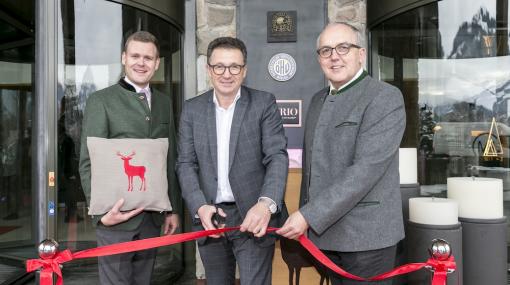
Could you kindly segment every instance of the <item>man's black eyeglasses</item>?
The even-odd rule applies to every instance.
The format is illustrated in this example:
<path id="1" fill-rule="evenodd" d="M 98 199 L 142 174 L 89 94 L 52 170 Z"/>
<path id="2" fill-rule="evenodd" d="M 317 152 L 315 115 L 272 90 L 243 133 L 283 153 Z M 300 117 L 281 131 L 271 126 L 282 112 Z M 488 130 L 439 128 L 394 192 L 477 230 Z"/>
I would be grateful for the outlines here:
<path id="1" fill-rule="evenodd" d="M 363 48 L 357 45 L 349 43 L 341 43 L 334 47 L 335 48 L 329 47 L 323 47 L 317 50 L 317 52 L 321 58 L 329 58 L 332 54 L 333 50 L 335 50 L 336 51 L 338 55 L 343 55 L 348 54 L 351 48 L 358 48 L 358 49 Z"/>
<path id="2" fill-rule="evenodd" d="M 246 65 L 236 65 L 236 64 L 228 66 L 220 65 L 212 65 L 208 64 L 212 69 L 215 75 L 223 75 L 228 68 L 230 74 L 232 75 L 236 75 L 240 74 L 240 73 L 245 66 Z"/>

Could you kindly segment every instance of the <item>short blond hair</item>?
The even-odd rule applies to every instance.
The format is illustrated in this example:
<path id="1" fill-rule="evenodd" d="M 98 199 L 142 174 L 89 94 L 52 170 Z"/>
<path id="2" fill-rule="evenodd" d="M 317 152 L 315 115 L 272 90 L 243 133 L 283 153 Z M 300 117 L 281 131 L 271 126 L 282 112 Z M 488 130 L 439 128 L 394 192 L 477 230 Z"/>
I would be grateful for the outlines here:
<path id="1" fill-rule="evenodd" d="M 137 31 L 129 36 L 126 41 L 124 46 L 124 50 L 122 51 L 126 52 L 127 50 L 128 45 L 131 41 L 135 41 L 147 43 L 152 43 L 155 45 L 156 49 L 156 55 L 158 58 L 160 53 L 159 48 L 159 43 L 156 37 L 152 34 L 146 31 Z"/>

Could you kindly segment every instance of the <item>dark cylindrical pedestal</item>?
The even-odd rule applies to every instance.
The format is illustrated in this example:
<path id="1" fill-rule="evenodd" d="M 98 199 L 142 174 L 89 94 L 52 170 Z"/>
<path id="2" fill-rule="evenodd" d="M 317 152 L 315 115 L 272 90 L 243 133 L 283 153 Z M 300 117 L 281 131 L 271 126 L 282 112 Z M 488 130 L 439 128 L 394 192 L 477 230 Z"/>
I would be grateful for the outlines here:
<path id="1" fill-rule="evenodd" d="M 507 284 L 507 245 L 506 241 L 507 231 L 507 219 L 506 217 L 499 219 L 475 219 L 459 218 L 463 229 L 463 242 L 464 284 L 469 285 L 487 284 L 502 285 Z"/>
<path id="2" fill-rule="evenodd" d="M 402 207 L 404 219 L 404 221 L 408 221 L 409 217 L 409 199 L 411 198 L 420 197 L 420 185 L 418 184 L 401 184 L 400 186 L 402 203 Z"/>
<path id="3" fill-rule="evenodd" d="M 407 236 L 408 262 L 424 262 L 430 258 L 428 250 L 432 244 L 432 240 L 439 238 L 446 240 L 451 245 L 452 253 L 455 258 L 457 269 L 454 273 L 449 274 L 447 280 L 447 284 L 461 285 L 463 284 L 462 243 L 462 228 L 460 223 L 453 225 L 444 226 L 440 225 L 429 225 L 413 223 L 409 221 L 407 227 Z M 418 271 L 408 274 L 408 284 L 415 285 L 431 285 L 432 272 L 423 269 Z M 482 283 L 485 284 L 493 284 L 491 283 Z"/>
<path id="4" fill-rule="evenodd" d="M 420 197 L 420 188 L 419 184 L 401 184 L 400 186 L 402 202 L 402 208 L 404 220 L 404 228 L 406 232 L 406 238 L 397 244 L 397 254 L 396 258 L 395 267 L 408 263 L 407 258 L 407 241 L 406 243 L 407 235 L 407 222 L 409 218 L 409 198 Z M 394 278 L 393 284 L 396 285 L 407 284 L 407 275 L 401 275 Z"/>

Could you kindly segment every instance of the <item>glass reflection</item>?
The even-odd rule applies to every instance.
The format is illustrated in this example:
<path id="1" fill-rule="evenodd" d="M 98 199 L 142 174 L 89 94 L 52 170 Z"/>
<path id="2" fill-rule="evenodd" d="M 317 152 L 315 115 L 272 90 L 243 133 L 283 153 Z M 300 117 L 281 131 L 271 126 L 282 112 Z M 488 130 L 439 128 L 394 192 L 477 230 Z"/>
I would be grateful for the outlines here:
<path id="1" fill-rule="evenodd" d="M 510 210 L 510 163 L 509 159 L 510 135 L 510 66 L 508 6 L 508 0 L 470 0 L 466 1 L 450 0 L 429 4 L 399 15 L 384 22 L 372 31 L 372 65 L 373 75 L 400 88 L 404 94 L 408 123 L 401 147 L 416 147 L 419 151 L 419 180 L 423 194 L 445 195 L 447 177 L 458 176 L 477 176 L 503 178 L 506 216 Z M 496 126 L 499 134 L 490 130 Z"/>
<path id="2" fill-rule="evenodd" d="M 152 86 L 173 99 L 174 115 L 178 116 L 181 103 L 181 34 L 175 27 L 155 16 L 129 6 L 102 0 L 79 1 L 75 0 L 61 0 L 60 5 L 58 45 L 58 93 L 56 97 L 56 103 L 58 107 L 58 179 L 59 185 L 58 202 L 58 241 L 66 247 L 76 250 L 95 246 L 95 232 L 88 215 L 78 173 L 78 162 L 82 119 L 87 97 L 93 92 L 107 87 L 116 83 L 122 75 L 121 55 L 124 39 L 137 30 L 146 30 L 155 35 L 160 42 L 161 60 L 159 69 L 153 79 Z M 168 281 L 182 266 L 181 246 L 163 248 L 159 250 L 154 275 L 155 283 Z"/>
<path id="3" fill-rule="evenodd" d="M 33 81 L 34 53 L 35 49 L 34 43 L 35 39 L 34 26 L 34 2 L 30 0 L 23 0 L 18 3 L 7 1 L 1 5 L 2 11 L 0 18 L 0 165 L 0 247 L 20 246 L 32 242 L 33 235 L 32 196 L 32 157 L 31 144 L 32 140 Z"/>

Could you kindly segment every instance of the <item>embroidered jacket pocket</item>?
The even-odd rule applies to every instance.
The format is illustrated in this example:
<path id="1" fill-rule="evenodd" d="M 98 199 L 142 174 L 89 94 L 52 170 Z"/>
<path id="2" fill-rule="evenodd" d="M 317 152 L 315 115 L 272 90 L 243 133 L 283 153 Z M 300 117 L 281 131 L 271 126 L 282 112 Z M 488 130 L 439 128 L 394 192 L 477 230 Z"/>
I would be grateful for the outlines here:
<path id="1" fill-rule="evenodd" d="M 378 201 L 361 201 L 355 206 L 360 207 L 372 206 L 378 205 L 381 203 Z"/>
<path id="2" fill-rule="evenodd" d="M 162 117 L 164 118 L 159 118 L 159 123 L 162 124 L 168 125 L 170 121 L 169 118 L 168 118 Z"/>

